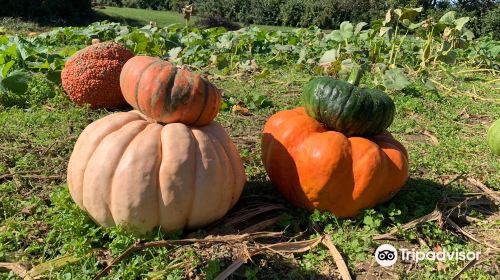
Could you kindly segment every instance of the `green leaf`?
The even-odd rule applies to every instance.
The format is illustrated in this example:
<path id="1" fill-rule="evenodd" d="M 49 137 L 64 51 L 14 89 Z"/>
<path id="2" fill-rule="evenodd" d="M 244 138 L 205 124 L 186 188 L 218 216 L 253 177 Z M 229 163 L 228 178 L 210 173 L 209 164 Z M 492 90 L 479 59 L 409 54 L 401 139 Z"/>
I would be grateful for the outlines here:
<path id="1" fill-rule="evenodd" d="M 499 55 L 500 53 L 500 45 L 496 44 L 494 44 L 489 47 L 488 51 L 492 57 L 495 57 Z"/>
<path id="2" fill-rule="evenodd" d="M 372 29 L 376 32 L 380 30 L 380 29 L 383 25 L 383 22 L 380 20 L 375 20 L 371 21 L 371 29 Z"/>
<path id="3" fill-rule="evenodd" d="M 365 22 L 359 22 L 356 26 L 354 30 L 354 35 L 358 35 L 361 31 L 364 26 L 369 25 Z"/>
<path id="4" fill-rule="evenodd" d="M 308 52 L 308 48 L 306 47 L 302 47 L 299 54 L 299 58 L 296 63 L 297 64 L 301 64 L 306 60 Z"/>
<path id="5" fill-rule="evenodd" d="M 413 23 L 408 26 L 408 29 L 413 30 L 414 30 L 422 26 L 424 22 L 421 22 L 417 23 Z"/>
<path id="6" fill-rule="evenodd" d="M 0 73 L 2 77 L 6 77 L 8 73 L 11 68 L 15 63 L 15 61 L 13 60 L 10 61 L 4 64 L 1 70 L 1 73 Z"/>
<path id="7" fill-rule="evenodd" d="M 340 30 L 334 30 L 326 36 L 327 41 L 329 39 L 330 39 L 340 43 L 341 42 L 343 42 L 343 38 Z"/>
<path id="8" fill-rule="evenodd" d="M 348 39 L 352 37 L 353 35 L 353 26 L 349 21 L 345 21 L 340 24 L 340 31 L 343 38 L 344 39 Z"/>
<path id="9" fill-rule="evenodd" d="M 17 58 L 17 45 L 15 44 L 11 44 L 9 47 L 4 50 L 3 49 L 3 54 L 7 55 L 13 58 Z"/>
<path id="10" fill-rule="evenodd" d="M 453 25 L 455 20 L 455 16 L 456 12 L 454 11 L 449 11 L 440 18 L 439 22 L 448 25 Z"/>
<path id="11" fill-rule="evenodd" d="M 416 18 L 423 8 L 421 7 L 417 8 L 404 8 L 399 16 L 399 20 L 401 21 L 406 19 L 410 21 L 411 21 Z M 396 13 L 396 10 L 395 11 Z"/>
<path id="12" fill-rule="evenodd" d="M 362 32 L 359 35 L 359 39 L 362 41 L 367 41 L 369 39 L 370 35 L 369 36 L 370 32 L 369 30 L 366 30 Z"/>
<path id="13" fill-rule="evenodd" d="M 148 45 L 149 41 L 147 37 L 144 33 L 137 31 L 135 31 L 129 35 L 128 39 L 130 40 L 130 44 L 134 46 L 135 43 L 134 50 L 137 53 L 145 53 L 146 50 Z"/>
<path id="14" fill-rule="evenodd" d="M 363 219 L 363 223 L 368 226 L 371 227 L 373 224 L 373 218 L 370 216 L 365 216 Z"/>
<path id="15" fill-rule="evenodd" d="M 387 89 L 394 90 L 401 90 L 411 84 L 411 83 L 404 74 L 403 70 L 400 68 L 392 68 L 394 69 L 387 70 L 384 74 L 383 79 L 384 85 Z"/>
<path id="16" fill-rule="evenodd" d="M 455 27 L 457 30 L 462 31 L 462 29 L 467 22 L 469 22 L 470 18 L 468 17 L 462 17 L 458 19 L 457 19 L 454 21 Z"/>
<path id="17" fill-rule="evenodd" d="M 400 18 L 402 14 L 403 13 L 401 9 L 397 8 L 399 9 L 394 9 L 393 13 L 394 11 L 394 15 L 395 13 L 398 17 L 399 18 Z"/>
<path id="18" fill-rule="evenodd" d="M 12 72 L 11 72 L 8 76 L 2 79 L 0 83 L 0 88 L 8 90 L 14 92 L 12 93 L 20 94 L 25 93 L 28 88 L 28 83 L 31 77 L 30 73 L 27 72 L 22 70 L 16 70 Z"/>
<path id="19" fill-rule="evenodd" d="M 49 71 L 46 76 L 49 80 L 56 84 L 61 84 L 61 70 L 57 70 L 55 71 Z"/>
<path id="20" fill-rule="evenodd" d="M 177 60 L 180 52 L 182 51 L 182 48 L 180 47 L 177 47 L 173 48 L 168 51 L 169 59 L 173 61 Z"/>
<path id="21" fill-rule="evenodd" d="M 439 55 L 438 58 L 441 61 L 446 63 L 447 64 L 453 64 L 457 61 L 456 60 L 457 55 L 455 51 L 449 51 L 445 54 Z"/>
<path id="22" fill-rule="evenodd" d="M 475 36 L 472 31 L 468 30 L 465 30 L 462 35 L 463 36 L 469 41 L 474 39 Z"/>
<path id="23" fill-rule="evenodd" d="M 0 35 L 0 45 L 3 45 L 8 43 L 9 41 L 8 37 L 5 35 Z"/>
<path id="24" fill-rule="evenodd" d="M 319 61 L 319 64 L 325 64 L 330 63 L 337 60 L 338 56 L 338 53 L 336 49 L 332 49 L 325 52 L 322 56 Z"/>
<path id="25" fill-rule="evenodd" d="M 48 63 L 49 61 L 49 69 L 54 70 L 52 71 L 61 70 L 64 68 L 65 62 L 64 60 L 58 57 L 49 57 L 47 61 Z"/>
<path id="26" fill-rule="evenodd" d="M 19 55 L 22 59 L 24 61 L 26 61 L 30 56 L 32 52 L 33 54 L 33 50 L 30 49 L 30 48 L 23 45 L 17 45 L 17 51 Z"/>
<path id="27" fill-rule="evenodd" d="M 447 28 L 447 25 L 444 23 L 439 22 L 441 23 L 436 23 L 433 27 L 433 34 L 431 35 L 436 36 L 437 36 Z"/>

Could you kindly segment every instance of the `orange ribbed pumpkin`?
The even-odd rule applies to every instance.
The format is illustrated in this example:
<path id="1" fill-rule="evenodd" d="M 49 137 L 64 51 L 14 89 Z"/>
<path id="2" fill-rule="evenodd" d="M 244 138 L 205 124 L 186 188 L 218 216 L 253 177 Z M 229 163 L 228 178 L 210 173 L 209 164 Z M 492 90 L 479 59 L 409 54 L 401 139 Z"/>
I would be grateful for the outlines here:
<path id="1" fill-rule="evenodd" d="M 362 209 L 372 207 L 391 198 L 404 184 L 408 177 L 408 155 L 406 149 L 387 132 L 370 138 L 354 137 L 347 137 L 343 134 L 335 131 L 329 131 L 326 126 L 307 115 L 303 107 L 279 112 L 271 117 L 266 124 L 263 132 L 262 147 L 262 159 L 267 172 L 272 182 L 287 200 L 299 207 L 304 207 L 311 211 L 316 209 L 329 211 L 339 217 L 351 217 L 359 213 Z"/>
<path id="2" fill-rule="evenodd" d="M 127 61 L 123 68 L 120 77 L 120 86 L 126 101 L 133 107 L 150 118 L 163 123 L 181 122 L 187 125 L 202 126 L 210 123 L 216 116 L 220 108 L 221 98 L 221 93 L 215 86 L 200 76 L 187 70 L 177 68 L 174 64 L 157 58 L 145 56 L 137 56 Z"/>

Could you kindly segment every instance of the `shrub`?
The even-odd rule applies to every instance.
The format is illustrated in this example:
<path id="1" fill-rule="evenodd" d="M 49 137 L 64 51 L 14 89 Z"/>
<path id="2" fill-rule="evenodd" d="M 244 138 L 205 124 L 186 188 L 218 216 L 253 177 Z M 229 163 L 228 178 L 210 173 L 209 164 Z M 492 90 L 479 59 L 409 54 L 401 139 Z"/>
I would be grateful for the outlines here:
<path id="1" fill-rule="evenodd" d="M 252 24 L 253 23 L 269 25 L 282 25 L 279 19 L 280 7 L 286 0 L 251 0 L 251 4 L 249 12 Z"/>
<path id="2" fill-rule="evenodd" d="M 298 27 L 301 26 L 302 19 L 306 6 L 303 0 L 289 0 L 284 3 L 280 8 L 280 19 L 283 25 Z"/>
<path id="3" fill-rule="evenodd" d="M 498 5 L 493 9 L 491 10 L 486 13 L 482 20 L 483 24 L 482 25 L 481 35 L 491 34 L 495 40 L 500 40 L 500 5 Z"/>
<path id="4" fill-rule="evenodd" d="M 123 4 L 122 5 L 122 0 L 96 0 L 95 2 L 100 5 L 109 6 L 121 7 Z"/>
<path id="5" fill-rule="evenodd" d="M 204 17 L 195 22 L 195 26 L 202 28 L 223 27 L 227 29 L 228 30 L 237 30 L 241 28 L 242 27 L 238 24 L 233 22 L 219 15 L 212 15 L 208 17 Z"/>
<path id="6" fill-rule="evenodd" d="M 313 25 L 317 26 L 321 28 L 337 28 L 340 23 L 339 16 L 342 12 L 337 9 L 337 0 L 324 0 L 320 1 L 306 0 L 304 2 L 306 6 L 302 17 L 299 25 L 305 27 Z"/>

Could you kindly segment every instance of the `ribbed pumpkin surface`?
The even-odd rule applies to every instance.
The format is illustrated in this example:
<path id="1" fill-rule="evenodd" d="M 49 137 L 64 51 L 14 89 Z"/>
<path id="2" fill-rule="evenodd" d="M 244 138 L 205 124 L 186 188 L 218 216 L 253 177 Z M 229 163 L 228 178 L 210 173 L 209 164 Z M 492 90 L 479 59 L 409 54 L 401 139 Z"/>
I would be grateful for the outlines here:
<path id="1" fill-rule="evenodd" d="M 278 112 L 269 119 L 264 128 L 262 142 L 262 161 L 273 184 L 282 193 L 284 197 L 298 207 L 303 207 L 312 210 L 316 209 L 329 211 L 340 217 L 351 217 L 359 213 L 362 209 L 372 207 L 391 198 L 404 184 L 408 177 L 408 156 L 404 147 L 387 132 L 370 138 L 354 137 L 347 137 L 343 134 L 335 131 L 329 131 L 323 124 L 308 116 L 303 108 Z"/>
<path id="2" fill-rule="evenodd" d="M 246 179 L 242 163 L 235 146 L 220 125 L 214 122 L 199 128 L 191 127 L 178 123 L 163 125 L 150 122 L 140 113 L 134 111 L 111 114 L 90 124 L 81 134 L 77 141 L 69 162 L 67 176 L 69 189 L 73 200 L 99 224 L 105 226 L 122 225 L 131 231 L 140 233 L 147 232 L 157 225 L 167 231 L 204 226 L 222 217 L 238 200 Z"/>
<path id="3" fill-rule="evenodd" d="M 123 95 L 128 103 L 137 110 L 149 117 L 159 122 L 166 123 L 180 122 L 188 125 L 201 126 L 210 123 L 216 116 L 220 108 L 221 98 L 221 93 L 215 86 L 200 76 L 187 70 L 177 68 L 174 64 L 157 58 L 144 56 L 136 56 L 128 61 L 124 66 L 120 76 L 120 84 Z"/>
<path id="4" fill-rule="evenodd" d="M 342 133 L 348 136 L 371 136 L 379 134 L 390 126 L 393 120 L 395 111 L 395 106 L 391 98 L 386 94 L 380 90 L 360 88 L 346 82 L 334 79 L 330 77 L 320 77 L 314 79 L 307 84 L 302 93 L 302 103 L 308 115 L 325 124 L 328 128 Z"/>

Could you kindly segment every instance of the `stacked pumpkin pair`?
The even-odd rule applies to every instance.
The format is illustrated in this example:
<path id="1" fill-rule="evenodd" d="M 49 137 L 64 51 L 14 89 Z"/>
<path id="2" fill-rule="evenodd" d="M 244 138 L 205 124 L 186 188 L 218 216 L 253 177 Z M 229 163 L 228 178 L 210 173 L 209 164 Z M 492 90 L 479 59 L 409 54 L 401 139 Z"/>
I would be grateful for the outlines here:
<path id="1" fill-rule="evenodd" d="M 79 136 L 68 164 L 68 185 L 72 199 L 99 224 L 105 226 L 121 225 L 127 229 L 137 233 L 144 233 L 157 226 L 167 231 L 204 226 L 222 217 L 238 201 L 246 179 L 241 159 L 234 145 L 222 126 L 213 121 L 220 108 L 221 94 L 217 88 L 199 75 L 180 69 L 168 62 L 153 57 L 137 56 L 126 61 L 119 76 L 119 85 L 124 98 L 135 110 L 111 114 L 90 124 Z"/>
<path id="2" fill-rule="evenodd" d="M 320 77 L 312 80 L 304 89 L 302 95 L 302 107 L 277 113 L 268 120 L 263 131 L 262 146 L 262 159 L 267 172 L 272 182 L 284 196 L 296 206 L 314 210 L 329 211 L 340 217 L 353 217 L 363 209 L 372 207 L 389 199 L 403 186 L 408 177 L 408 155 L 403 145 L 396 140 L 386 130 L 393 121 L 395 106 L 390 97 L 380 90 L 361 88 L 357 86 L 362 69 L 355 69 L 348 82 L 341 81 L 328 77 Z"/>

